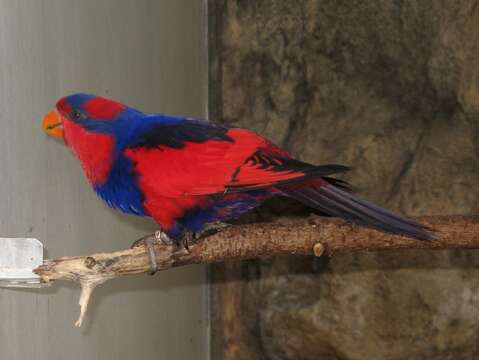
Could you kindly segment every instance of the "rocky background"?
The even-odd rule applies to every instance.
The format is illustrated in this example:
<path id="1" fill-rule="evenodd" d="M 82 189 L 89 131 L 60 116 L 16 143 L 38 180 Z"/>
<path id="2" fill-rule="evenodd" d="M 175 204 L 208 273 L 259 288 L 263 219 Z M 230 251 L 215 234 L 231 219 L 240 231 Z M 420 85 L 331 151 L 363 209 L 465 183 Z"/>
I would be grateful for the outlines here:
<path id="1" fill-rule="evenodd" d="M 382 205 L 408 215 L 439 214 L 478 214 L 479 204 L 479 0 L 210 0 L 210 84 L 211 118 L 228 124 L 249 127 L 269 137 L 302 160 L 314 163 L 344 163 L 354 167 L 346 179 L 354 184 L 360 194 Z M 262 359 L 339 359 L 343 360 L 424 359 L 479 359 L 479 253 L 474 251 L 404 251 L 400 252 L 351 254 L 333 258 L 328 263 L 295 257 L 219 265 L 212 269 L 213 358 L 217 360 Z M 288 201 L 276 200 L 242 220 L 273 220 L 277 215 L 297 216 L 308 211 Z"/>

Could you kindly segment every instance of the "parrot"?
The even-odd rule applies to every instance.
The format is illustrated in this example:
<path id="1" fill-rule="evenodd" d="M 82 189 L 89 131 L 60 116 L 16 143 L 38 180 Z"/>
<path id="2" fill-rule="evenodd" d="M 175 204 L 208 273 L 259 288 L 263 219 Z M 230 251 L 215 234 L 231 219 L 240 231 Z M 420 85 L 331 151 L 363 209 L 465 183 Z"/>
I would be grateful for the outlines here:
<path id="1" fill-rule="evenodd" d="M 62 140 L 78 159 L 85 175 L 97 195 L 111 207 L 128 214 L 153 218 L 161 228 L 156 240 L 179 244 L 192 234 L 200 234 L 218 224 L 223 224 L 256 207 L 271 197 L 278 196 L 290 197 L 322 213 L 385 232 L 407 236 L 421 240 L 430 240 L 434 238 L 428 227 L 376 205 L 353 194 L 348 183 L 334 176 L 350 170 L 347 166 L 336 164 L 314 165 L 294 158 L 288 152 L 254 131 L 185 116 L 176 116 L 159 113 L 150 114 L 101 96 L 80 93 L 66 96 L 57 101 L 55 108 L 44 115 L 41 128 L 49 135 Z M 151 273 L 155 272 L 153 246 L 144 244 L 149 250 Z"/>

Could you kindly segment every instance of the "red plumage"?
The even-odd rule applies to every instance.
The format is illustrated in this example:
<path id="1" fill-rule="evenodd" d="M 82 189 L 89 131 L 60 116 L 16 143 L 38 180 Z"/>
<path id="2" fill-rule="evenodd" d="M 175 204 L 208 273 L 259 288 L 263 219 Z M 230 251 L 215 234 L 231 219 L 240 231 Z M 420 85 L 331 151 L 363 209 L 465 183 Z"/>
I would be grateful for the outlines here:
<path id="1" fill-rule="evenodd" d="M 64 138 L 65 142 L 77 156 L 89 182 L 95 184 L 99 184 L 104 183 L 107 179 L 112 165 L 113 155 L 113 151 L 115 144 L 115 140 L 113 136 L 88 131 L 77 123 L 68 120 L 63 122 L 64 134 Z"/>
<path id="2" fill-rule="evenodd" d="M 94 97 L 84 103 L 84 107 L 89 117 L 93 118 L 114 120 L 118 114 L 125 110 L 126 106 L 117 102 L 112 101 L 99 97 Z"/>
<path id="3" fill-rule="evenodd" d="M 235 141 L 230 142 L 211 140 L 204 143 L 186 143 L 184 147 L 180 149 L 166 147 L 127 149 L 124 154 L 135 162 L 135 170 L 142 175 L 139 184 L 145 192 L 152 193 L 165 197 L 176 197 L 188 195 L 206 195 L 226 192 L 229 186 L 241 187 L 250 185 L 263 186 L 273 186 L 276 182 L 288 180 L 304 176 L 304 172 L 296 171 L 287 168 L 281 171 L 273 171 L 269 168 L 264 168 L 245 161 L 259 150 L 268 155 L 280 154 L 287 157 L 286 153 L 253 132 L 242 129 L 231 129 L 225 134 Z"/>

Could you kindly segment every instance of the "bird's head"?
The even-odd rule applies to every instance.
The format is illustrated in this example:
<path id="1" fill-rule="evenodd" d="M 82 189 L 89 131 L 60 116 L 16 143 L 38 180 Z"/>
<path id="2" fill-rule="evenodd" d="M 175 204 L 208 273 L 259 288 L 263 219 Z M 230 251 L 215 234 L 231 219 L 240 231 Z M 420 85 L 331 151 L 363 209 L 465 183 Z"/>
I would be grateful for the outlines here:
<path id="1" fill-rule="evenodd" d="M 87 94 L 74 94 L 60 99 L 56 104 L 56 108 L 47 113 L 43 120 L 42 125 L 43 130 L 49 135 L 56 138 L 60 138 L 66 141 L 70 138 L 75 136 L 75 131 L 79 131 L 84 130 L 97 133 L 112 133 L 113 122 L 121 119 L 123 113 L 132 111 L 128 107 L 118 102 L 98 96 Z"/>
<path id="2" fill-rule="evenodd" d="M 79 159 L 91 183 L 100 183 L 104 181 L 119 149 L 129 136 L 136 123 L 135 119 L 141 118 L 142 113 L 125 105 L 115 101 L 98 96 L 86 94 L 75 94 L 61 98 L 56 104 L 56 108 L 45 115 L 42 124 L 43 130 L 52 137 L 63 139 Z"/>

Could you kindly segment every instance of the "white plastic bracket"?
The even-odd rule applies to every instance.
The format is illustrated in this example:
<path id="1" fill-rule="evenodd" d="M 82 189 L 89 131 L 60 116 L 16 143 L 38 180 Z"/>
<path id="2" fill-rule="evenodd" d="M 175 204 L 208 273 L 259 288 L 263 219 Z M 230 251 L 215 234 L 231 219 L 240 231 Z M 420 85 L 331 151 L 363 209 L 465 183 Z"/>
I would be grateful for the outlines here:
<path id="1" fill-rule="evenodd" d="M 0 287 L 40 288 L 46 285 L 40 282 L 40 277 L 32 271 L 43 263 L 43 245 L 38 239 L 32 238 L 0 238 Z"/>

